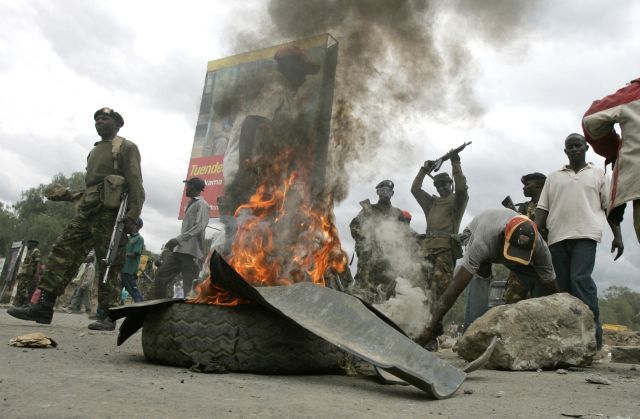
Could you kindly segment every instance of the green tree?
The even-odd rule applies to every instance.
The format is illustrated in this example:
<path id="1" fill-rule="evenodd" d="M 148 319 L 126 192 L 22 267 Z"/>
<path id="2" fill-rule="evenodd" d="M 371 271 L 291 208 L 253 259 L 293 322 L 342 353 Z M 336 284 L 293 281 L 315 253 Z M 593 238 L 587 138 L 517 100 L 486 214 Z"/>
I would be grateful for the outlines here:
<path id="1" fill-rule="evenodd" d="M 640 293 L 633 291 L 627 287 L 621 286 L 609 286 L 603 293 L 603 298 L 599 298 L 600 318 L 603 323 L 608 323 L 624 325 L 636 331 L 640 331 Z"/>
<path id="2" fill-rule="evenodd" d="M 33 239 L 40 241 L 39 247 L 44 255 L 48 254 L 55 240 L 62 230 L 75 214 L 75 208 L 71 202 L 54 202 L 46 200 L 44 196 L 45 185 L 41 185 L 23 191 L 20 199 L 13 206 L 13 211 L 9 211 L 4 206 L 0 206 L 0 254 L 6 255 L 12 242 Z M 56 183 L 74 190 L 80 190 L 84 188 L 84 173 L 76 172 L 67 177 L 62 174 L 54 175 L 50 183 Z"/>
<path id="3" fill-rule="evenodd" d="M 17 231 L 18 219 L 14 213 L 8 209 L 4 203 L 0 202 L 0 256 L 6 256 L 16 236 Z"/>

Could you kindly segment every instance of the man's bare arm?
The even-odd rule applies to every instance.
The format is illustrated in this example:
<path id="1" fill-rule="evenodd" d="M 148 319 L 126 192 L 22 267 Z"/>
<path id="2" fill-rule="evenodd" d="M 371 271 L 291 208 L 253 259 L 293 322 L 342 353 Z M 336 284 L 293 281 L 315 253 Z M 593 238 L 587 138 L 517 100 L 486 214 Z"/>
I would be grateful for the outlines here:
<path id="1" fill-rule="evenodd" d="M 470 282 L 473 276 L 474 275 L 461 265 L 454 275 L 452 281 L 436 304 L 436 308 L 434 312 L 430 323 L 421 336 L 416 339 L 419 344 L 425 346 L 431 339 L 433 330 L 453 305 L 458 297 Z"/>
<path id="2" fill-rule="evenodd" d="M 616 256 L 614 257 L 614 261 L 618 259 L 622 255 L 624 250 L 624 246 L 621 233 L 621 229 L 620 224 L 607 219 L 608 223 L 610 227 L 614 237 L 612 241 L 611 249 L 611 253 L 617 250 Z"/>

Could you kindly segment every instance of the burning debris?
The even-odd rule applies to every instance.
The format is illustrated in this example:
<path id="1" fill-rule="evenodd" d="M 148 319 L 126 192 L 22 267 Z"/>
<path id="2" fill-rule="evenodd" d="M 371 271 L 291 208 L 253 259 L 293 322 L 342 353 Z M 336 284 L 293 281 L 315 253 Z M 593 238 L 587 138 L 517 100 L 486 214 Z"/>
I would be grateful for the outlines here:
<path id="1" fill-rule="evenodd" d="M 341 248 L 337 230 L 334 223 L 330 199 L 325 205 L 313 206 L 308 191 L 308 185 L 298 171 L 294 171 L 283 180 L 283 172 L 274 168 L 275 173 L 269 173 L 254 195 L 250 198 L 248 203 L 240 205 L 234 214 L 236 229 L 235 235 L 230 247 L 228 262 L 241 276 L 255 286 L 289 285 L 300 282 L 309 282 L 322 285 L 326 284 L 328 276 L 335 276 L 345 272 L 348 257 Z M 215 278 L 211 277 L 198 287 L 198 295 L 190 302 L 224 305 L 235 305 L 242 302 L 218 286 Z M 283 167 L 277 164 L 273 168 Z"/>

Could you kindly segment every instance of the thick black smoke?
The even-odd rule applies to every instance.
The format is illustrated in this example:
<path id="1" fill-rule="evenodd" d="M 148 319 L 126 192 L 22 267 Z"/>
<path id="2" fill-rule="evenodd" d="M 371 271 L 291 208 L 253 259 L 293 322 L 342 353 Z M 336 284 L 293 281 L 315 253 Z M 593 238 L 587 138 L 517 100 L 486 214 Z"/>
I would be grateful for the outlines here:
<path id="1" fill-rule="evenodd" d="M 469 42 L 479 40 L 499 47 L 518 38 L 530 20 L 539 0 L 525 2 L 504 0 L 443 2 L 419 0 L 271 0 L 267 7 L 268 18 L 249 19 L 232 37 L 239 52 L 327 32 L 337 38 L 340 44 L 332 130 L 332 172 L 335 176 L 333 190 L 336 201 L 345 198 L 350 177 L 370 178 L 375 172 L 369 162 L 385 163 L 375 156 L 383 150 L 390 166 L 405 160 L 412 150 L 403 125 L 427 116 L 446 121 L 472 120 L 482 114 L 483 108 L 475 96 L 473 87 L 474 71 L 472 56 L 468 48 Z"/>

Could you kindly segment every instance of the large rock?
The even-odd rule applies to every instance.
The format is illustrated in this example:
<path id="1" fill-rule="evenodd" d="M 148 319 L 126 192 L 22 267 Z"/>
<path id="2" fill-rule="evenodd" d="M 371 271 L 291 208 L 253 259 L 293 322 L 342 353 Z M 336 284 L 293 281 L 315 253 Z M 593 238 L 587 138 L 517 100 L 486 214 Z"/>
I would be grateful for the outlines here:
<path id="1" fill-rule="evenodd" d="M 596 352 L 595 329 L 593 314 L 588 307 L 578 299 L 565 293 L 525 300 L 515 304 L 494 307 L 470 325 L 465 334 L 458 340 L 457 353 L 469 362 L 481 355 L 495 335 L 500 338 L 487 367 L 491 369 L 528 370 L 555 368 L 561 366 L 578 366 L 591 363 Z"/>
<path id="2" fill-rule="evenodd" d="M 640 364 L 640 346 L 613 346 L 611 349 L 611 360 L 614 362 L 636 364 Z"/>

